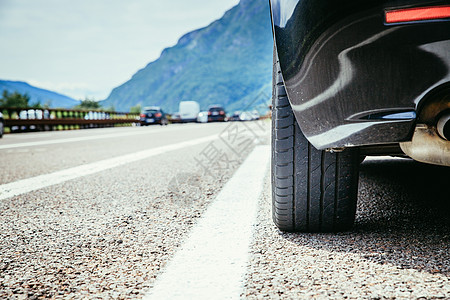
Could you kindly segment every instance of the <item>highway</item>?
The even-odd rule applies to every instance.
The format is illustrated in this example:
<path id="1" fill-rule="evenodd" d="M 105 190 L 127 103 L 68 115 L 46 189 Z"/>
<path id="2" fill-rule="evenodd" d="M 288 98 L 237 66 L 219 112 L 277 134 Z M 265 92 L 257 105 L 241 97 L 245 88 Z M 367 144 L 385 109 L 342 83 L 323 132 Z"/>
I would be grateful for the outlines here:
<path id="1" fill-rule="evenodd" d="M 270 163 L 270 121 L 201 124 L 174 124 L 167 126 L 129 127 L 15 134 L 7 134 L 0 141 L 0 298 L 25 299 L 54 298 L 63 299 L 297 299 L 426 298 L 450 298 L 450 197 L 447 191 L 450 174 L 448 168 L 420 164 L 407 159 L 369 157 L 361 165 L 357 218 L 354 228 L 349 232 L 334 234 L 281 233 L 271 222 Z"/>

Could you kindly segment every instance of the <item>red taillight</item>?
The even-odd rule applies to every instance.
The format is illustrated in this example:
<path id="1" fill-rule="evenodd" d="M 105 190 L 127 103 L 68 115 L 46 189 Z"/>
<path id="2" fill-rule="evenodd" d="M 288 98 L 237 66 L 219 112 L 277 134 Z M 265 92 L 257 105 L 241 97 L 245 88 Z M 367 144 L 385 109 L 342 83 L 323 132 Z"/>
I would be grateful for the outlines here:
<path id="1" fill-rule="evenodd" d="M 224 111 L 220 111 L 220 115 L 224 115 L 226 113 Z"/>
<path id="2" fill-rule="evenodd" d="M 422 21 L 429 20 L 450 18 L 450 6 L 448 5 L 446 6 L 424 7 L 416 8 L 400 9 L 396 10 L 386 11 L 385 15 L 386 17 L 386 23 L 397 23 L 418 21 Z"/>
<path id="3" fill-rule="evenodd" d="M 161 113 L 157 113 L 156 112 L 155 117 L 159 117 L 158 118 L 162 116 L 162 114 Z"/>
<path id="4" fill-rule="evenodd" d="M 144 114 L 140 114 L 141 119 L 142 118 L 145 118 L 147 116 Z"/>
<path id="5" fill-rule="evenodd" d="M 208 111 L 208 115 L 211 115 L 211 113 L 212 112 Z"/>

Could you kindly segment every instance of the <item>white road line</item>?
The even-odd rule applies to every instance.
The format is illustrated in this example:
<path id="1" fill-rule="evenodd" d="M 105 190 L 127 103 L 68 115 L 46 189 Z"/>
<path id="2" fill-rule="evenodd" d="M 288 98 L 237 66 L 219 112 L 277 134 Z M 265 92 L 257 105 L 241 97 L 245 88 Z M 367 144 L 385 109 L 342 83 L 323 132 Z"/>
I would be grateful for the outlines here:
<path id="1" fill-rule="evenodd" d="M 0 150 L 4 149 L 8 149 L 24 147 L 29 147 L 45 145 L 60 144 L 65 143 L 85 141 L 104 139 L 122 137 L 139 135 L 157 133 L 164 133 L 172 131 L 176 131 L 180 129 L 177 125 L 178 128 L 162 128 L 158 131 L 149 131 L 144 129 L 132 131 L 123 132 L 117 133 L 96 135 L 92 136 L 87 136 L 70 138 L 58 139 L 41 141 L 18 143 L 12 144 L 0 145 Z"/>
<path id="2" fill-rule="evenodd" d="M 227 183 L 214 201 L 195 226 L 188 239 L 169 264 L 164 272 L 157 279 L 154 287 L 143 299 L 239 299 L 242 292 L 248 259 L 253 225 L 256 221 L 257 204 L 259 198 L 262 193 L 264 177 L 268 169 L 270 157 L 270 146 L 257 146 L 255 149 Z"/>
<path id="3" fill-rule="evenodd" d="M 146 132 L 129 132 L 125 133 L 120 133 L 100 135 L 91 136 L 77 137 L 71 138 L 59 139 L 40 141 L 30 142 L 18 143 L 14 144 L 0 145 L 0 150 L 5 149 L 17 148 L 24 147 L 28 147 L 46 145 L 59 144 L 73 142 L 85 141 L 103 139 L 119 137 L 126 136 L 130 136 L 142 134 Z"/>
<path id="4" fill-rule="evenodd" d="M 217 134 L 205 137 L 179 143 L 159 147 L 133 153 L 84 165 L 79 166 L 63 170 L 48 174 L 42 175 L 2 185 L 0 185 L 0 200 L 6 199 L 46 187 L 64 182 L 70 180 L 99 172 L 129 163 L 134 162 L 171 151 L 178 150 L 187 147 L 196 145 L 214 140 L 218 138 Z"/>

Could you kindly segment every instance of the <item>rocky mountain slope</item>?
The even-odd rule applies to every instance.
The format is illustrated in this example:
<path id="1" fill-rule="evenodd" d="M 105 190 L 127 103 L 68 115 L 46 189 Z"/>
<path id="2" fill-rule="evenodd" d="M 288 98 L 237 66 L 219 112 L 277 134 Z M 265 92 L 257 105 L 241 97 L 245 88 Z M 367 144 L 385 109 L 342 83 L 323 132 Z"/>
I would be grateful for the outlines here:
<path id="1" fill-rule="evenodd" d="M 268 1 L 264 0 L 241 0 L 240 3 L 224 14 L 222 18 L 205 27 L 187 34 L 180 38 L 176 45 L 163 51 L 160 58 L 140 70 L 128 81 L 113 90 L 107 99 L 101 104 L 106 107 L 112 106 L 119 111 L 127 111 L 133 106 L 139 104 L 143 107 L 153 105 L 162 106 L 167 112 L 174 112 L 178 110 L 178 102 L 185 100 L 194 100 L 199 102 L 202 109 L 207 109 L 208 105 L 215 104 L 222 104 L 229 112 L 259 105 L 263 108 L 269 100 L 271 93 L 272 51 L 272 41 L 270 17 Z"/>
<path id="2" fill-rule="evenodd" d="M 76 105 L 80 103 L 80 101 L 74 99 L 64 95 L 51 91 L 33 86 L 25 82 L 20 81 L 16 81 L 0 80 L 0 98 L 3 93 L 4 89 L 10 93 L 17 92 L 21 94 L 27 94 L 30 98 L 30 104 L 34 104 L 39 103 L 42 105 L 47 105 L 53 108 L 71 108 Z"/>

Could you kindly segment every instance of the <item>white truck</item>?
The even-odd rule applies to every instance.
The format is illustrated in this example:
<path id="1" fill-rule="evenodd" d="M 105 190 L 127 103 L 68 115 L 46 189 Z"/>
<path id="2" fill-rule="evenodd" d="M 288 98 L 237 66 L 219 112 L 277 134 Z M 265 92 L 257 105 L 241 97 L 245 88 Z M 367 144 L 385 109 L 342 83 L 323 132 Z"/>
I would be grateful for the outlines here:
<path id="1" fill-rule="evenodd" d="M 197 120 L 198 115 L 200 111 L 200 106 L 198 102 L 194 101 L 181 101 L 179 104 L 179 112 L 181 120 L 181 122 L 196 122 Z"/>

